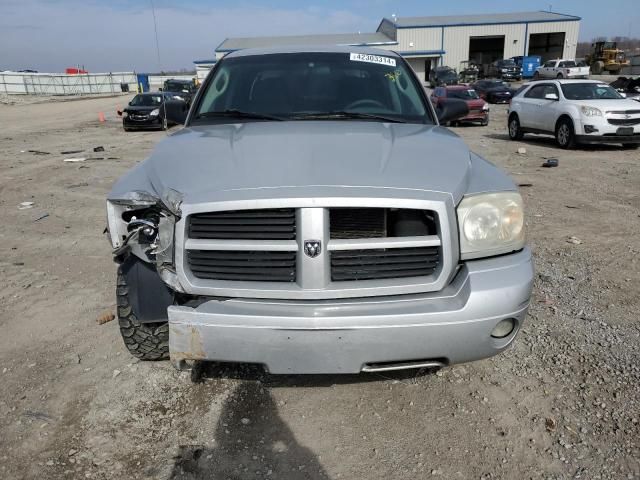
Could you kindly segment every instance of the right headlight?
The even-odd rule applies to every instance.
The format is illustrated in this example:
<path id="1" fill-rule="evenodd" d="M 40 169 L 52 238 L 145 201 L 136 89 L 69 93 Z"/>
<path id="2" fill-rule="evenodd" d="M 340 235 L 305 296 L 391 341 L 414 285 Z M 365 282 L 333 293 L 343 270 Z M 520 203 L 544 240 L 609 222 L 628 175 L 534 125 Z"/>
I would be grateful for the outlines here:
<path id="1" fill-rule="evenodd" d="M 457 212 L 459 231 L 461 260 L 492 256 L 512 252 L 522 249 L 525 243 L 523 202 L 519 192 L 500 192 L 496 193 L 481 194 L 465 197 L 458 206 Z"/>
<path id="2" fill-rule="evenodd" d="M 582 107 L 581 105 L 581 111 L 584 115 L 589 117 L 596 116 L 602 116 L 602 111 L 599 109 L 594 107 L 588 106 L 583 105 Z"/>

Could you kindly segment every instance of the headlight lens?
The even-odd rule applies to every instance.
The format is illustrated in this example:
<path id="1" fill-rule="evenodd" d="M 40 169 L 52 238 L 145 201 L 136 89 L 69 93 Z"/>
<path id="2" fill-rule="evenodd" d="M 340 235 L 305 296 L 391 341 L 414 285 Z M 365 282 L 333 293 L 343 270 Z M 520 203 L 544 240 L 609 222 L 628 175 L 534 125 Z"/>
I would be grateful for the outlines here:
<path id="1" fill-rule="evenodd" d="M 150 116 L 158 116 L 160 111 L 158 110 L 160 109 L 155 109 L 150 112 Z"/>
<path id="2" fill-rule="evenodd" d="M 602 111 L 594 107 L 586 106 L 581 106 L 581 110 L 582 114 L 589 117 L 596 116 L 603 116 Z"/>
<path id="3" fill-rule="evenodd" d="M 484 105 L 483 103 L 482 110 L 485 111 L 489 111 L 490 108 L 488 104 L 486 102 Z"/>
<path id="4" fill-rule="evenodd" d="M 457 212 L 460 237 L 461 259 L 469 259 L 497 255 L 522 249 L 525 241 L 523 204 L 521 196 L 515 192 L 501 192 L 499 193 L 483 194 L 467 197 L 462 200 L 457 208 Z"/>

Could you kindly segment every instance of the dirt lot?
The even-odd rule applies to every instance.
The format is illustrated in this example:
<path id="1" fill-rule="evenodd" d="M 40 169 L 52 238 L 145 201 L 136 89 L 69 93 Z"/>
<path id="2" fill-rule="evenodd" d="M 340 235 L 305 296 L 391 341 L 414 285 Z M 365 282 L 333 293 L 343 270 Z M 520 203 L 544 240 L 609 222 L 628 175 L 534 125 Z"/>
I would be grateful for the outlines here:
<path id="1" fill-rule="evenodd" d="M 551 139 L 531 138 L 514 144 L 505 136 L 506 106 L 493 107 L 490 126 L 454 128 L 475 150 L 508 170 L 519 184 L 527 205 L 528 234 L 536 257 L 537 279 L 529 320 L 513 348 L 496 358 L 442 370 L 398 375 L 285 377 L 266 376 L 250 367 L 210 367 L 202 373 L 203 383 L 192 383 L 189 373 L 178 373 L 167 363 L 138 363 L 126 352 L 114 322 L 98 325 L 95 318 L 114 309 L 115 268 L 102 231 L 105 225 L 104 198 L 115 179 L 143 158 L 166 133 L 124 133 L 114 112 L 126 97 L 24 105 L 0 105 L 0 278 L 0 479 L 41 478 L 153 478 L 404 479 L 429 478 L 465 479 L 560 478 L 607 479 L 640 478 L 640 153 L 613 147 L 596 147 L 567 152 L 556 149 Z M 546 157 L 559 158 L 559 168 L 539 168 Z M 79 163 L 64 163 L 64 157 L 102 157 Z M 97 121 L 99 110 L 108 116 L 105 125 Z M 19 209 L 20 202 L 33 202 L 32 208 Z M 64 155 L 59 152 L 82 149 L 86 152 Z M 105 152 L 93 153 L 94 146 L 104 146 Z"/>

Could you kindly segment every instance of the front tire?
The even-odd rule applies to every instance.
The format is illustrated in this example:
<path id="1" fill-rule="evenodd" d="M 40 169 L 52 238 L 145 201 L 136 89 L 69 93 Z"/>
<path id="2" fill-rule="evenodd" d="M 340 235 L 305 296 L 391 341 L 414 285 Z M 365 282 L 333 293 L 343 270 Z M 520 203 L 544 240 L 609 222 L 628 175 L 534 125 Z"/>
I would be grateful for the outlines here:
<path id="1" fill-rule="evenodd" d="M 566 118 L 559 121 L 556 127 L 555 137 L 557 143 L 560 148 L 565 149 L 572 149 L 576 147 L 575 133 L 572 121 Z"/>
<path id="2" fill-rule="evenodd" d="M 509 138 L 514 141 L 521 140 L 524 136 L 524 132 L 523 132 L 517 115 L 513 114 L 509 119 L 508 129 L 509 131 Z"/>
<path id="3" fill-rule="evenodd" d="M 640 144 L 633 144 L 625 143 L 627 144 L 622 144 L 623 149 L 628 150 L 635 150 L 639 148 L 640 148 Z"/>
<path id="4" fill-rule="evenodd" d="M 169 358 L 169 331 L 168 322 L 152 323 L 142 323 L 138 320 L 129 300 L 129 287 L 120 266 L 118 269 L 116 290 L 118 319 L 120 331 L 125 345 L 129 352 L 134 356 L 142 360 L 164 360 Z"/>

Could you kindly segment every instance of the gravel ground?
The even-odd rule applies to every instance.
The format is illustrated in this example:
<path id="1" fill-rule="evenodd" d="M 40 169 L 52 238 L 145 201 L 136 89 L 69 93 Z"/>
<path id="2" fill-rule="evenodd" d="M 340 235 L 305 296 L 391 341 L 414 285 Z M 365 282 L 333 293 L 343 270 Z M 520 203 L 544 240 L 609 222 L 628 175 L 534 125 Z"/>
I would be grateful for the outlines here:
<path id="1" fill-rule="evenodd" d="M 0 478 L 191 479 L 201 478 L 360 479 L 418 478 L 477 479 L 613 479 L 640 478 L 640 328 L 637 314 L 640 301 L 640 153 L 613 147 L 594 147 L 567 152 L 556 149 L 551 139 L 533 137 L 510 143 L 505 132 L 506 106 L 493 106 L 490 126 L 453 128 L 475 151 L 507 169 L 519 184 L 527 206 L 528 233 L 535 256 L 537 276 L 529 319 L 514 346 L 499 357 L 438 371 L 366 376 L 268 376 L 253 368 L 210 365 L 193 376 L 177 372 L 166 362 L 139 363 L 126 352 L 114 322 L 97 325 L 96 318 L 115 311 L 115 269 L 102 231 L 105 225 L 104 198 L 114 180 L 147 155 L 165 132 L 123 133 L 114 111 L 128 98 L 103 98 L 78 101 L 0 106 L 0 279 L 0 385 Z M 559 168 L 540 168 L 545 158 L 559 158 Z M 90 157 L 82 163 L 64 163 L 64 157 Z M 108 118 L 103 125 L 97 121 L 99 110 Z M 20 202 L 34 202 L 29 208 L 19 209 Z M 104 146 L 105 152 L 93 153 L 95 146 Z"/>

